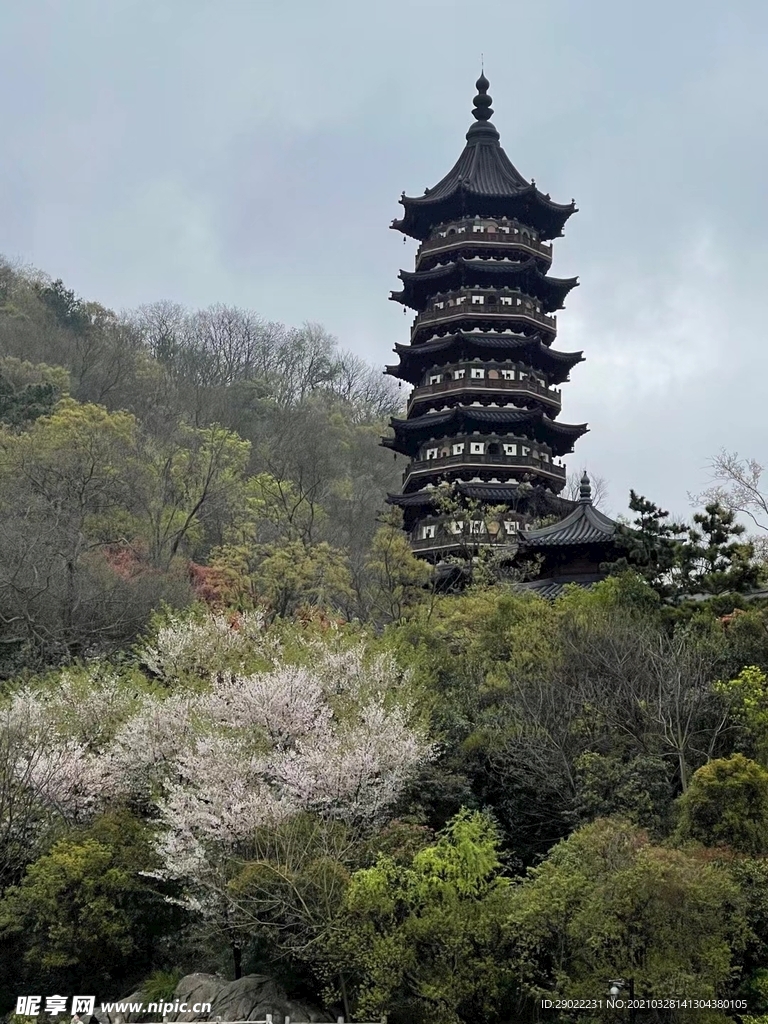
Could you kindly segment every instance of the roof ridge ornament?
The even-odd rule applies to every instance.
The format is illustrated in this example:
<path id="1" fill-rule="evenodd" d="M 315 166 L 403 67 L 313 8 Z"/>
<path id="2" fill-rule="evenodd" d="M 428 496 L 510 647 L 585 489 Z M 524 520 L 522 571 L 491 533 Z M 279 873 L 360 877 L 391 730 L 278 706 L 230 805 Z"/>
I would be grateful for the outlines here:
<path id="1" fill-rule="evenodd" d="M 480 78 L 476 81 L 477 94 L 474 99 L 472 114 L 476 121 L 470 127 L 466 135 L 467 141 L 471 143 L 486 142 L 497 145 L 499 141 L 499 134 L 495 127 L 490 120 L 494 112 L 492 106 L 492 97 L 488 95 L 489 81 L 482 72 Z"/>
<path id="2" fill-rule="evenodd" d="M 492 98 L 487 94 L 489 86 L 489 82 L 481 72 L 481 77 L 477 80 L 476 85 L 478 92 L 474 99 L 473 116 L 477 121 L 488 121 L 493 114 L 492 103 Z"/>
<path id="3" fill-rule="evenodd" d="M 585 469 L 580 482 L 580 493 L 579 502 L 582 503 L 592 505 L 591 485 L 589 477 Z"/>

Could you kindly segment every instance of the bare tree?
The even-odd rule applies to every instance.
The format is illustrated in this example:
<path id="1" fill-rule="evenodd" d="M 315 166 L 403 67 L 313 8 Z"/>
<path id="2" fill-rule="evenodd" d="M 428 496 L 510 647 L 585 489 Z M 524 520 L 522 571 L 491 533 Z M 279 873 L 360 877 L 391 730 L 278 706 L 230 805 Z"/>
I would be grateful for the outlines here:
<path id="1" fill-rule="evenodd" d="M 700 494 L 689 496 L 696 505 L 716 502 L 731 511 L 748 517 L 758 529 L 768 532 L 768 497 L 763 488 L 762 477 L 765 467 L 755 459 L 740 457 L 738 453 L 723 449 L 710 463 L 715 483 Z"/>

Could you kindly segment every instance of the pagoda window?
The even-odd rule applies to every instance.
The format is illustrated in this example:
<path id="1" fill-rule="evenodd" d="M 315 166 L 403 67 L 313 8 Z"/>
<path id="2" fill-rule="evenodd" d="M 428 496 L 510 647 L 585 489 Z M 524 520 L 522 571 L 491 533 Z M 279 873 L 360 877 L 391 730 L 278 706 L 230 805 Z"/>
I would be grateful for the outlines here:
<path id="1" fill-rule="evenodd" d="M 509 456 L 517 456 L 517 444 L 513 443 L 505 443 L 503 446 L 505 454 Z"/>
<path id="2" fill-rule="evenodd" d="M 513 534 L 519 531 L 519 523 L 516 521 L 504 521 L 504 527 L 507 534 Z"/>
<path id="3" fill-rule="evenodd" d="M 445 302 L 441 300 L 434 303 L 434 308 L 439 309 L 443 309 L 445 305 Z"/>
<path id="4" fill-rule="evenodd" d="M 438 457 L 438 448 L 431 448 L 426 451 L 426 460 L 435 459 Z"/>
<path id="5" fill-rule="evenodd" d="M 454 233 L 454 229 L 450 229 L 452 230 L 450 232 L 442 231 L 438 232 L 438 237 L 443 238 L 445 238 L 448 233 Z"/>
<path id="6" fill-rule="evenodd" d="M 540 452 L 540 457 L 542 461 L 547 463 L 550 461 L 548 453 L 544 452 Z"/>
<path id="7" fill-rule="evenodd" d="M 483 233 L 484 231 L 484 226 L 481 224 L 476 224 L 473 224 L 473 233 Z"/>
<path id="8" fill-rule="evenodd" d="M 456 229 L 456 233 L 466 233 L 466 228 L 465 226 L 461 226 Z"/>
<path id="9" fill-rule="evenodd" d="M 451 521 L 449 528 L 451 533 L 455 535 L 463 533 L 463 523 L 458 521 Z"/>
<path id="10" fill-rule="evenodd" d="M 472 304 L 484 304 L 485 299 L 483 295 L 472 295 Z"/>
<path id="11" fill-rule="evenodd" d="M 508 296 L 501 296 L 500 300 L 501 304 L 509 306 L 513 305 L 512 304 L 512 298 Z"/>
<path id="12" fill-rule="evenodd" d="M 484 454 L 485 446 L 484 442 L 470 442 L 470 454 Z"/>
<path id="13" fill-rule="evenodd" d="M 436 525 L 426 525 L 422 527 L 422 539 L 431 539 L 435 538 L 436 532 Z"/>
<path id="14" fill-rule="evenodd" d="M 523 456 L 527 456 L 531 453 L 531 449 L 525 446 L 521 446 L 521 455 Z"/>
<path id="15" fill-rule="evenodd" d="M 503 369 L 502 368 L 501 372 L 503 379 L 508 380 L 515 380 L 515 370 Z"/>
<path id="16" fill-rule="evenodd" d="M 466 296 L 457 296 L 455 300 L 455 304 L 458 305 L 463 304 L 466 300 Z"/>
<path id="17" fill-rule="evenodd" d="M 439 374 L 433 374 L 429 376 L 429 383 L 430 385 L 434 384 L 439 383 L 441 378 Z"/>
<path id="18" fill-rule="evenodd" d="M 518 297 L 516 299 L 516 304 L 517 306 L 521 306 L 522 304 L 522 299 Z"/>
<path id="19" fill-rule="evenodd" d="M 501 225 L 498 231 L 508 234 L 510 233 L 510 229 L 509 226 Z"/>
<path id="20" fill-rule="evenodd" d="M 454 375 L 455 379 L 463 379 L 466 374 L 466 369 L 460 369 L 456 370 Z"/>
<path id="21" fill-rule="evenodd" d="M 459 455 L 464 452 L 465 446 L 463 442 L 459 443 L 454 443 L 452 447 L 452 451 L 453 455 Z"/>
<path id="22" fill-rule="evenodd" d="M 537 313 L 541 314 L 541 307 L 537 305 L 535 308 Z"/>
<path id="23" fill-rule="evenodd" d="M 470 527 L 470 533 L 475 534 L 480 534 L 484 532 L 484 525 L 483 521 L 470 521 L 469 525 Z"/>
<path id="24" fill-rule="evenodd" d="M 485 376 L 485 372 L 484 368 L 472 367 L 471 370 L 471 379 L 483 379 Z"/>

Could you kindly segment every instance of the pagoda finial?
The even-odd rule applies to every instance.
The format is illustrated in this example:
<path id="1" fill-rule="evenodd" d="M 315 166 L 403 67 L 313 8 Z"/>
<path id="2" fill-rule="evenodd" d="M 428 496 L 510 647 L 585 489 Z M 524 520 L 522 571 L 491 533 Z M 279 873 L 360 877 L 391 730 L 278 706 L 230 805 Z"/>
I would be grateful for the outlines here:
<path id="1" fill-rule="evenodd" d="M 487 93 L 489 86 L 489 82 L 481 71 L 481 77 L 476 81 L 476 86 L 478 93 L 474 99 L 473 115 L 476 120 L 481 121 L 489 121 L 493 113 L 491 105 L 493 100 Z"/>
<path id="2" fill-rule="evenodd" d="M 579 499 L 580 503 L 591 504 L 592 502 L 591 489 L 591 485 L 589 477 L 585 469 L 580 482 L 580 495 Z"/>

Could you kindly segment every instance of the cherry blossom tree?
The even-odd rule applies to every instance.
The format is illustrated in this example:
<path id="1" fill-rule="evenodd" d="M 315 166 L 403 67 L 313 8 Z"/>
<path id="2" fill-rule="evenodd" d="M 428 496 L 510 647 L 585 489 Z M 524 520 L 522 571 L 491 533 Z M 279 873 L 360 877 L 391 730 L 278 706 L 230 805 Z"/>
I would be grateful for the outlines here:
<path id="1" fill-rule="evenodd" d="M 164 865 L 161 877 L 181 884 L 184 904 L 221 930 L 236 948 L 239 902 L 229 887 L 264 838 L 303 818 L 357 835 L 374 830 L 382 822 L 407 784 L 433 751 L 409 697 L 408 677 L 389 654 L 373 654 L 363 641 L 352 642 L 342 630 L 330 630 L 320 638 L 294 633 L 285 644 L 266 631 L 259 615 L 207 615 L 168 619 L 138 651 L 140 664 L 151 673 L 152 682 L 134 671 L 121 676 L 97 663 L 85 670 L 65 672 L 42 689 L 24 688 L 16 693 L 7 712 L 26 722 L 26 739 L 14 753 L 14 783 L 54 814 L 72 823 L 84 823 L 99 813 L 122 804 L 141 808 L 156 825 L 156 844 Z"/>

